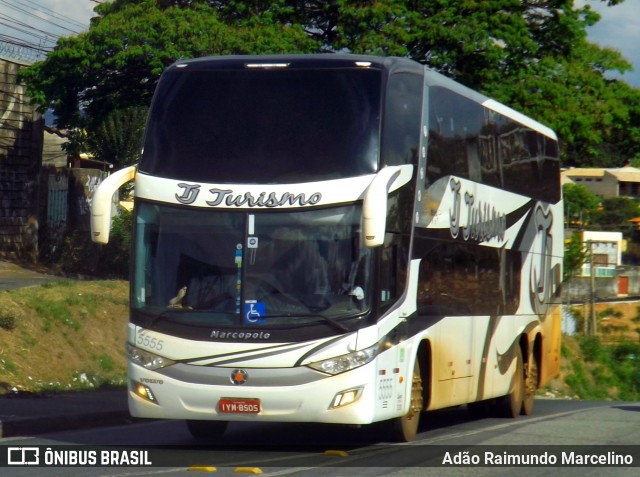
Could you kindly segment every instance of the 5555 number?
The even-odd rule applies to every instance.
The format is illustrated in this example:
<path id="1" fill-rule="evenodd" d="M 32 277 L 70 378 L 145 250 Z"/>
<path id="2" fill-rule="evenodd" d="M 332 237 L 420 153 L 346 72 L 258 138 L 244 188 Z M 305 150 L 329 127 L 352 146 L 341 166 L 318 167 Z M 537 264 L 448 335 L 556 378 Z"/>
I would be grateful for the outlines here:
<path id="1" fill-rule="evenodd" d="M 137 335 L 137 344 L 153 350 L 158 351 L 162 350 L 164 342 L 160 339 L 158 339 L 142 333 Z"/>

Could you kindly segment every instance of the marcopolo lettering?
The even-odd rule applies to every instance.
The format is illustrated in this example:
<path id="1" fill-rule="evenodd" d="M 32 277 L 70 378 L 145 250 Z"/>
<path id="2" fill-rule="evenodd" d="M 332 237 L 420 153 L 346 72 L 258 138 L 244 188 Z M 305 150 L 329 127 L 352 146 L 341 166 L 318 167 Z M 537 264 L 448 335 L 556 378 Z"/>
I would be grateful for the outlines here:
<path id="1" fill-rule="evenodd" d="M 259 331 L 261 332 L 249 331 L 244 332 L 242 331 L 227 331 L 213 330 L 210 335 L 210 339 L 237 340 L 266 340 L 270 339 L 271 334 L 267 332 Z"/>

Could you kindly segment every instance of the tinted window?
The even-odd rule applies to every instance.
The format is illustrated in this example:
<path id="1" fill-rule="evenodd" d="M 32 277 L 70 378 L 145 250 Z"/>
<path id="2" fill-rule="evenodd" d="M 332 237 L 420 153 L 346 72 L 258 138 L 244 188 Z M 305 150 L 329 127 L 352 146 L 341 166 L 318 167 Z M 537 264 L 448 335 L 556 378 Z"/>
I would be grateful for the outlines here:
<path id="1" fill-rule="evenodd" d="M 453 175 L 501 188 L 537 199 L 553 203 L 560 200 L 558 147 L 556 141 L 491 110 L 472 100 L 437 85 L 429 88 L 429 136 L 427 162 L 427 185 L 444 176 Z"/>
<path id="2" fill-rule="evenodd" d="M 200 71 L 172 70 L 164 75 L 158 87 L 151 112 L 140 170 L 151 174 L 183 180 L 217 183 L 290 183 L 315 180 L 324 180 L 368 174 L 377 171 L 381 72 L 373 69 L 345 68 L 317 70 L 305 69 L 218 71 Z"/>
<path id="3" fill-rule="evenodd" d="M 423 76 L 413 74 L 399 73 L 391 76 L 387 85 L 381 154 L 383 164 L 390 165 L 417 164 L 421 128 L 422 108 Z"/>
<path id="4" fill-rule="evenodd" d="M 515 313 L 519 305 L 521 253 L 503 248 L 481 247 L 454 242 L 435 242 L 424 240 L 421 246 L 426 247 L 431 246 L 430 250 L 423 258 L 420 265 L 418 299 L 419 313 L 454 316 L 469 315 L 498 315 Z"/>
<path id="5" fill-rule="evenodd" d="M 427 178 L 429 183 L 433 183 L 442 176 L 451 175 L 467 178 L 480 182 L 483 178 L 480 168 L 479 159 L 477 152 L 479 138 L 484 122 L 483 109 L 481 105 L 441 87 L 430 87 L 429 92 L 429 139 L 427 161 Z"/>

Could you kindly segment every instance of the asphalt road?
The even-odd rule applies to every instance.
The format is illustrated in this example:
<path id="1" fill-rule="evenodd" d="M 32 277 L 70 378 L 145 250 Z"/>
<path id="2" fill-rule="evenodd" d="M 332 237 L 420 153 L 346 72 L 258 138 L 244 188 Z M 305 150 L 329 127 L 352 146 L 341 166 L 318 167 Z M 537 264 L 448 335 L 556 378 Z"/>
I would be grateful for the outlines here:
<path id="1" fill-rule="evenodd" d="M 0 261 L 0 291 L 9 290 L 40 285 L 49 282 L 62 280 L 65 278 L 49 274 L 35 271 L 25 268 L 13 263 L 4 261 Z"/>
<path id="2" fill-rule="evenodd" d="M 182 422 L 155 421 L 123 426 L 56 433 L 33 438 L 8 438 L 0 440 L 0 446 L 38 446 L 56 451 L 60 447 L 101 451 L 108 446 L 130 446 L 134 449 L 148 449 L 152 467 L 50 467 L 42 468 L 12 467 L 0 469 L 2 476 L 100 476 L 107 477 L 160 475 L 165 476 L 194 475 L 194 471 L 209 473 L 215 470 L 218 477 L 248 473 L 269 476 L 407 476 L 442 475 L 483 477 L 508 475 L 531 476 L 553 475 L 566 476 L 640 476 L 640 403 L 626 403 L 538 400 L 534 416 L 523 416 L 515 420 L 494 418 L 470 419 L 464 407 L 427 414 L 417 441 L 398 445 L 385 442 L 378 433 L 363 429 L 305 424 L 232 424 L 222 440 L 203 445 L 192 438 Z M 625 459 L 632 458 L 634 466 L 607 467 L 574 465 L 569 467 L 542 466 L 536 467 L 502 467 L 494 458 L 507 455 L 523 453 L 539 456 L 566 453 L 576 455 L 613 452 Z M 463 466 L 442 463 L 448 458 L 452 460 L 464 454 L 480 460 L 479 465 Z M 485 462 L 485 452 L 492 452 L 494 462 Z"/>

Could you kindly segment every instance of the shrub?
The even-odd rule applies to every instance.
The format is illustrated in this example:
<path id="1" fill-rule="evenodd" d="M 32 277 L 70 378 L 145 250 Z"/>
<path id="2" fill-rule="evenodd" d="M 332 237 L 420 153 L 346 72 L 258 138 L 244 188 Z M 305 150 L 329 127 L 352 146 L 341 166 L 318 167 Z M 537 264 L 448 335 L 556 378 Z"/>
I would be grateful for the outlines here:
<path id="1" fill-rule="evenodd" d="M 0 311 L 0 328 L 4 329 L 8 331 L 15 329 L 16 325 L 16 319 L 15 315 L 11 314 L 10 312 Z"/>
<path id="2" fill-rule="evenodd" d="M 585 361 L 601 361 L 606 360 L 606 351 L 598 337 L 590 336 L 592 337 L 584 337 L 580 342 L 580 347 L 582 351 Z"/>
<path id="3" fill-rule="evenodd" d="M 88 231 L 80 230 L 72 231 L 65 236 L 62 245 L 55 254 L 50 254 L 47 258 L 50 262 L 59 265 L 62 271 L 69 274 L 81 274 L 95 277 L 128 278 L 131 237 L 132 213 L 126 210 L 122 209 L 119 214 L 113 218 L 109 244 L 103 246 L 93 242 Z"/>

